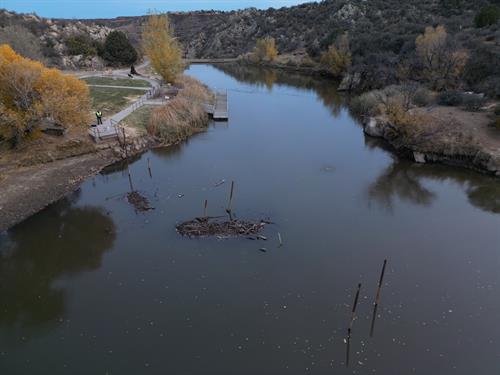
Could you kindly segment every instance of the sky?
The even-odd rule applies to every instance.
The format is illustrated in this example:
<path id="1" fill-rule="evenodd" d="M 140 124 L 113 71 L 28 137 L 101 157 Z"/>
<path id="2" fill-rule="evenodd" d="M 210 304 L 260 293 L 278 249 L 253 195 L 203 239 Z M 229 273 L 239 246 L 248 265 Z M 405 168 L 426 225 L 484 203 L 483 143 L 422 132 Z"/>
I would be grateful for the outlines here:
<path id="1" fill-rule="evenodd" d="M 164 11 L 174 11 L 205 10 L 211 9 L 222 10 L 227 10 L 240 9 L 250 7 L 254 7 L 262 9 L 271 7 L 278 8 L 285 6 L 291 6 L 313 0 L 141 0 L 23 0 L 0 0 L 0 8 L 4 8 L 9 10 L 24 13 L 29 13 L 34 12 L 41 16 L 49 18 L 111 18 L 119 16 L 130 16 L 147 14 L 149 10 Z"/>

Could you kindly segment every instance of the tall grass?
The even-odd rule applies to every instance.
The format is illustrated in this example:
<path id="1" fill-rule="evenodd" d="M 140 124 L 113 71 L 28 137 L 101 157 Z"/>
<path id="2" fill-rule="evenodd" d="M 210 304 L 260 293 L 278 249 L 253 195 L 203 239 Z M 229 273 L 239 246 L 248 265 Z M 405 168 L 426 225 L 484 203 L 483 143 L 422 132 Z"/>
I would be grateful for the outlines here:
<path id="1" fill-rule="evenodd" d="M 179 93 L 165 105 L 154 110 L 148 125 L 147 129 L 150 134 L 160 138 L 164 143 L 176 143 L 181 141 L 193 134 L 207 127 L 209 118 L 203 106 L 204 103 L 208 103 L 212 100 L 212 96 L 208 88 L 193 78 L 182 76 L 177 80 L 176 84 L 180 89 Z"/>

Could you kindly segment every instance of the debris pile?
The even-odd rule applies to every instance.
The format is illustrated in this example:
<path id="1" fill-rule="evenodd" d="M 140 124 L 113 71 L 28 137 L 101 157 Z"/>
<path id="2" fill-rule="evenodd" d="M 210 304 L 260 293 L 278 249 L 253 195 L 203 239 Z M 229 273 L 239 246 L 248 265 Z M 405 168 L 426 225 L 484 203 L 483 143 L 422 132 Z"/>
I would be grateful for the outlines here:
<path id="1" fill-rule="evenodd" d="M 215 236 L 223 238 L 234 237 L 246 237 L 255 235 L 264 228 L 266 224 L 270 224 L 270 221 L 261 220 L 254 222 L 236 220 L 224 221 L 218 221 L 214 218 L 206 217 L 208 218 L 196 218 L 190 221 L 184 222 L 176 226 L 176 229 L 179 234 L 189 237 L 200 237 Z"/>
<path id="2" fill-rule="evenodd" d="M 148 199 L 136 191 L 131 191 L 133 192 L 127 193 L 127 201 L 138 211 L 144 212 L 150 210 L 154 209 L 149 203 Z"/>

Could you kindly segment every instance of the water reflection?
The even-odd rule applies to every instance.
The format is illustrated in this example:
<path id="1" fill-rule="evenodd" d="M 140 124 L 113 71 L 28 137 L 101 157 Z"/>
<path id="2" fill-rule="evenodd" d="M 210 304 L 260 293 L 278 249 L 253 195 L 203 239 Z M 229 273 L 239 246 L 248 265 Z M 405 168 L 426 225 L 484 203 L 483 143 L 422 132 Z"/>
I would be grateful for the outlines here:
<path id="1" fill-rule="evenodd" d="M 370 201 L 375 201 L 390 210 L 393 208 L 395 199 L 399 199 L 417 205 L 430 206 L 436 198 L 436 194 L 423 184 L 425 179 L 438 182 L 451 181 L 461 186 L 466 194 L 470 203 L 474 206 L 484 211 L 494 213 L 500 213 L 500 185 L 497 178 L 477 173 L 473 173 L 463 168 L 451 168 L 443 165 L 433 164 L 420 164 L 393 156 L 393 161 L 369 187 L 367 193 Z M 371 139 L 366 142 L 371 147 L 385 148 L 384 142 Z"/>
<path id="2" fill-rule="evenodd" d="M 25 328 L 53 323 L 65 314 L 65 290 L 54 285 L 54 281 L 62 277 L 68 277 L 83 272 L 100 268 L 103 253 L 112 247 L 115 237 L 115 229 L 113 221 L 101 209 L 94 207 L 73 207 L 74 196 L 61 201 L 10 230 L 4 238 L 0 238 L 0 326 Z"/>
<path id="3" fill-rule="evenodd" d="M 309 75 L 294 73 L 286 71 L 256 66 L 250 66 L 238 64 L 221 64 L 214 67 L 231 76 L 240 82 L 253 84 L 259 87 L 266 87 L 269 91 L 276 85 L 286 86 L 293 88 L 300 88 L 313 91 L 318 95 L 324 105 L 329 108 L 334 116 L 338 115 L 342 109 L 345 102 L 345 98 L 336 89 L 337 84 L 333 81 L 319 78 Z"/>
<path id="4" fill-rule="evenodd" d="M 375 201 L 390 210 L 392 210 L 395 198 L 418 205 L 426 206 L 430 206 L 436 196 L 432 191 L 423 186 L 419 175 L 415 173 L 419 168 L 412 169 L 406 162 L 395 160 L 368 188 L 369 201 Z"/>

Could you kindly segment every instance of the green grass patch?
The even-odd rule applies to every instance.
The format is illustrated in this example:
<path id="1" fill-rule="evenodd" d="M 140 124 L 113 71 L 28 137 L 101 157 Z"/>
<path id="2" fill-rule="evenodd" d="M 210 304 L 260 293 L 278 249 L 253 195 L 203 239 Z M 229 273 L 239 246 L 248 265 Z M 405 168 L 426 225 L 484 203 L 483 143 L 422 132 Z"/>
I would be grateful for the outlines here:
<path id="1" fill-rule="evenodd" d="M 147 126 L 149 123 L 153 110 L 158 106 L 145 105 L 132 113 L 128 117 L 123 120 L 126 126 L 135 128 L 139 131 L 143 133 L 147 133 Z"/>
<path id="2" fill-rule="evenodd" d="M 140 79 L 116 78 L 108 77 L 89 77 L 81 79 L 90 85 L 104 85 L 111 86 L 140 87 L 147 88 L 151 87 L 150 82 Z"/>
<path id="3" fill-rule="evenodd" d="M 128 106 L 145 93 L 139 90 L 123 88 L 124 89 L 113 88 L 90 87 L 90 91 L 92 102 L 92 107 L 93 111 L 99 110 L 103 112 L 104 118 L 119 112 Z"/>

